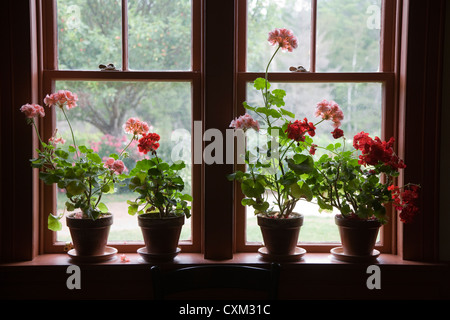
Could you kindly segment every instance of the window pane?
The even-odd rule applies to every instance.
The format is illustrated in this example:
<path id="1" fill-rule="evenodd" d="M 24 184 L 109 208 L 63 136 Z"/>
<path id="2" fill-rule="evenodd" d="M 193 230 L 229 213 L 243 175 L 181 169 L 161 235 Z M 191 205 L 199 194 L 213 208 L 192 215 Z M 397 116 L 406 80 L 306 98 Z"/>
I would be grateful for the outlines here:
<path id="1" fill-rule="evenodd" d="M 130 141 L 132 137 L 123 130 L 123 126 L 128 118 L 137 117 L 149 124 L 151 132 L 156 132 L 161 136 L 160 145 L 158 149 L 158 156 L 168 162 L 179 160 L 184 160 L 187 166 L 182 173 L 186 186 L 184 191 L 191 194 L 191 137 L 191 84 L 187 82 L 122 82 L 72 81 L 57 81 L 55 89 L 66 89 L 76 93 L 79 99 L 77 107 L 67 112 L 75 133 L 77 145 L 84 145 L 91 148 L 103 158 L 112 153 L 120 152 Z M 125 186 L 116 188 L 115 194 L 104 194 L 102 199 L 114 216 L 114 221 L 110 232 L 109 241 L 130 241 L 143 240 L 140 228 L 137 223 L 137 217 L 128 214 L 127 200 L 133 200 L 138 197 Z M 134 168 L 136 162 L 145 156 L 137 151 L 137 143 L 133 142 L 128 149 L 129 157 L 123 160 L 128 171 Z M 57 112 L 58 116 L 57 125 L 58 131 L 66 140 L 66 147 L 70 146 L 71 138 L 70 132 L 61 112 Z M 181 240 L 191 240 L 191 224 L 189 218 L 182 229 Z M 58 190 L 57 200 L 58 214 L 64 209 L 65 195 Z M 56 235 L 59 241 L 70 241 L 70 236 L 64 222 L 64 229 Z"/>
<path id="2" fill-rule="evenodd" d="M 191 70 L 191 32 L 192 28 L 191 17 L 191 0 L 157 0 L 153 1 L 137 0 L 128 0 L 128 26 L 129 68 L 137 70 Z"/>
<path id="3" fill-rule="evenodd" d="M 311 22 L 311 0 L 248 0 L 247 27 L 247 70 L 256 72 L 265 71 L 267 64 L 276 49 L 267 42 L 269 32 L 276 28 L 285 28 L 291 30 L 298 39 L 298 48 L 291 52 L 280 52 L 278 58 L 271 62 L 270 71 L 289 71 L 289 67 L 293 66 L 297 67 L 302 66 L 308 71 L 310 67 L 310 44 Z"/>
<path id="4" fill-rule="evenodd" d="M 314 117 L 316 104 L 324 99 L 337 101 L 344 113 L 344 119 L 340 128 L 344 130 L 347 145 L 351 148 L 353 136 L 361 131 L 367 132 L 372 136 L 381 136 L 382 106 L 382 83 L 272 83 L 271 89 L 279 88 L 286 91 L 285 108 L 296 114 L 296 119 L 301 120 L 306 117 L 313 123 L 320 121 Z M 324 212 L 320 213 L 318 205 L 301 200 L 294 211 L 304 214 L 305 218 L 299 237 L 300 242 L 339 242 L 340 240 L 337 228 L 334 222 L 334 216 L 338 209 L 331 213 Z M 262 242 L 262 237 L 252 208 L 246 207 L 247 213 L 247 242 Z M 314 143 L 325 146 L 334 141 L 330 133 L 334 130 L 330 123 L 324 122 L 317 126 L 316 134 L 314 138 Z M 247 102 L 252 106 L 262 106 L 260 93 L 255 90 L 251 82 L 247 87 Z M 317 150 L 315 157 L 320 157 L 320 150 Z"/>
<path id="5" fill-rule="evenodd" d="M 119 70 L 122 66 L 122 53 L 121 0 L 57 0 L 58 51 L 58 69 L 69 69 L 98 70 L 100 64 L 106 65 L 112 63 Z"/>
<path id="6" fill-rule="evenodd" d="M 381 0 L 318 0 L 317 15 L 317 47 L 316 68 L 318 72 L 353 72 L 370 71 L 374 72 L 379 71 L 380 63 L 380 28 Z"/>

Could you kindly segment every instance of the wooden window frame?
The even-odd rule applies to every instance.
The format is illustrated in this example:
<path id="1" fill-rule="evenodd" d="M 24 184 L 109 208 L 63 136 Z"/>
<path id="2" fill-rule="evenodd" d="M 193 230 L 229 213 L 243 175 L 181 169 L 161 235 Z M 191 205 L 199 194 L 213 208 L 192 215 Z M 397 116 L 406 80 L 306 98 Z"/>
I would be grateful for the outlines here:
<path id="1" fill-rule="evenodd" d="M 414 182 L 423 185 L 420 202 L 421 211 L 414 224 L 404 225 L 395 222 L 396 226 L 393 230 L 395 253 L 404 260 L 427 261 L 439 261 L 439 214 L 440 146 L 442 75 L 445 11 L 446 0 L 425 1 L 397 0 L 394 5 L 390 0 L 386 3 L 396 8 L 395 15 L 385 16 L 384 21 L 390 20 L 392 30 L 391 39 L 395 44 L 392 48 L 390 65 L 393 69 L 395 86 L 396 118 L 392 119 L 398 142 L 398 152 L 408 165 L 400 178 L 405 182 Z M 23 2 L 8 1 L 0 3 L 0 25 L 4 33 L 7 50 L 2 50 L 0 64 L 2 85 L 1 89 L 0 146 L 2 170 L 0 201 L 0 262 L 11 262 L 32 260 L 44 252 L 43 245 L 45 218 L 41 213 L 45 200 L 41 194 L 42 186 L 36 171 L 31 169 L 28 161 L 37 145 L 37 138 L 18 109 L 22 104 L 42 102 L 43 67 L 51 57 L 51 51 L 41 47 L 49 17 L 41 16 L 44 0 L 30 0 Z M 238 114 L 238 103 L 234 96 L 237 73 L 234 62 L 237 57 L 236 45 L 223 47 L 222 38 L 232 41 L 239 30 L 234 23 L 235 9 L 240 5 L 238 0 L 226 1 L 200 1 L 202 19 L 198 31 L 201 35 L 200 53 L 202 57 L 200 80 L 203 90 L 200 95 L 201 116 L 210 127 L 228 127 L 230 118 Z M 201 255 L 206 259 L 222 260 L 232 259 L 235 242 L 232 234 L 235 224 L 233 210 L 233 186 L 225 179 L 216 179 L 234 171 L 231 165 L 200 166 L 201 181 L 201 223 L 205 226 L 201 234 Z M 245 260 L 235 260 L 249 264 L 254 254 L 236 254 Z M 47 255 L 43 264 L 48 265 L 54 260 L 53 255 Z M 33 279 L 42 272 L 32 267 Z M 205 43 L 208 38 L 210 45 L 206 48 Z M 201 263 L 199 259 L 191 263 Z"/>
<path id="2" fill-rule="evenodd" d="M 58 70 L 57 39 L 57 23 L 56 0 L 39 2 L 42 19 L 41 31 L 43 36 L 42 49 L 42 54 L 45 58 L 42 62 L 42 89 L 38 100 L 43 101 L 45 93 L 55 92 L 55 81 L 62 80 L 97 81 L 134 81 L 157 82 L 186 82 L 191 83 L 192 111 L 192 129 L 194 121 L 202 121 L 201 52 L 201 4 L 199 0 L 192 0 L 191 4 L 192 12 L 192 39 L 191 70 L 187 71 L 133 71 L 128 69 L 128 0 L 122 0 L 122 70 L 104 72 L 99 70 L 95 71 L 73 70 Z M 191 222 L 192 226 L 192 235 L 190 240 L 180 240 L 180 247 L 183 252 L 199 252 L 201 248 L 201 189 L 194 186 Z M 41 216 L 45 216 L 49 212 L 56 212 L 56 185 L 47 186 L 40 182 L 41 194 Z M 41 224 L 41 231 L 43 235 L 43 253 L 63 253 L 65 242 L 57 241 L 55 232 L 48 230 L 45 221 Z M 45 117 L 40 119 L 41 134 L 45 141 L 51 137 L 56 125 L 56 117 L 55 112 L 49 112 Z M 112 245 L 120 252 L 134 252 L 143 245 L 143 241 L 133 241 L 121 242 L 110 241 L 107 245 Z M 193 186 L 201 184 L 202 169 L 201 165 L 192 165 L 192 178 Z"/>
<path id="3" fill-rule="evenodd" d="M 393 56 L 395 45 L 395 26 L 398 1 L 383 0 L 381 12 L 380 59 L 380 72 L 354 72 L 330 73 L 316 72 L 316 46 L 317 24 L 317 0 L 311 0 L 311 43 L 310 72 L 306 73 L 278 72 L 268 72 L 270 82 L 292 83 L 382 83 L 382 121 L 381 136 L 382 140 L 393 136 L 398 142 L 398 134 L 395 129 L 398 110 L 395 101 L 395 68 Z M 247 0 L 237 0 L 237 6 L 236 10 L 238 35 L 237 42 L 237 57 L 236 110 L 235 117 L 245 113 L 242 103 L 246 100 L 246 85 L 259 77 L 264 77 L 264 72 L 246 72 L 246 37 L 247 29 L 246 25 L 247 7 Z M 234 206 L 235 216 L 235 252 L 254 252 L 261 247 L 261 243 L 246 243 L 246 209 L 240 203 L 244 196 L 235 182 L 234 196 L 235 200 Z M 380 242 L 375 246 L 381 253 L 396 253 L 395 239 L 396 217 L 391 205 L 388 209 L 389 222 L 380 231 Z M 299 244 L 309 252 L 316 252 L 321 253 L 328 252 L 339 243 L 303 243 Z M 245 169 L 243 165 L 235 165 L 241 170 Z"/>

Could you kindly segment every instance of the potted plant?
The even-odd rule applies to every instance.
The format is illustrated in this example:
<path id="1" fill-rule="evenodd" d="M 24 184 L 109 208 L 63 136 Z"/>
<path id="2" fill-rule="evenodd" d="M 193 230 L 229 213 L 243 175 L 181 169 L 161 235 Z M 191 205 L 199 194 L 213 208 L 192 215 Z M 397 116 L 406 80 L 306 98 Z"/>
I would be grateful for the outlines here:
<path id="1" fill-rule="evenodd" d="M 66 217 L 66 222 L 71 234 L 74 250 L 68 251 L 72 258 L 88 260 L 97 260 L 113 257 L 117 250 L 106 246 L 109 230 L 113 222 L 113 217 L 106 205 L 102 201 L 102 195 L 106 193 L 113 193 L 115 183 L 121 180 L 125 167 L 117 154 L 113 154 L 110 158 L 103 162 L 99 155 L 83 145 L 77 145 L 73 131 L 65 109 L 69 110 L 77 106 L 77 95 L 67 90 L 61 90 L 45 97 L 44 102 L 48 107 L 54 107 L 60 110 L 63 114 L 70 130 L 73 144 L 64 148 L 65 139 L 57 136 L 57 129 L 48 142 L 43 142 L 36 127 L 35 118 L 45 116 L 44 108 L 36 104 L 27 104 L 22 106 L 20 110 L 25 114 L 28 123 L 34 127 L 41 146 L 37 151 L 37 158 L 31 160 L 31 167 L 40 169 L 39 176 L 42 181 L 48 185 L 56 184 L 59 189 L 63 189 L 67 198 L 65 209 L 70 212 Z M 58 215 L 48 214 L 48 229 L 55 231 L 60 231 L 62 226 L 60 219 L 64 216 L 64 212 Z"/>
<path id="2" fill-rule="evenodd" d="M 317 178 L 313 191 L 320 207 L 325 210 L 336 208 L 341 212 L 335 216 L 335 221 L 339 229 L 342 247 L 334 248 L 332 252 L 336 258 L 343 260 L 369 260 L 375 258 L 380 253 L 374 249 L 379 229 L 388 219 L 388 215 L 386 205 L 391 202 L 399 212 L 400 221 L 407 223 L 411 222 L 414 216 L 418 211 L 417 202 L 419 186 L 414 184 L 410 184 L 400 187 L 394 185 L 395 179 L 399 174 L 399 170 L 406 167 L 404 163 L 393 151 L 394 139 L 383 141 L 379 137 L 372 138 L 363 131 L 353 137 L 353 148 L 347 149 L 342 131 L 335 137 L 343 139 L 343 143 L 338 142 L 330 145 L 325 148 L 328 152 L 315 162 Z"/>
<path id="3" fill-rule="evenodd" d="M 315 134 L 316 126 L 323 121 L 332 119 L 323 119 L 315 124 L 306 119 L 293 121 L 295 115 L 284 108 L 286 92 L 281 89 L 268 90 L 272 87 L 268 80 L 268 70 L 272 61 L 280 49 L 284 51 L 291 51 L 297 47 L 297 40 L 290 30 L 284 29 L 275 29 L 269 33 L 268 43 L 278 46 L 266 67 L 265 78 L 257 78 L 254 82 L 254 88 L 261 92 L 264 104 L 260 107 L 251 106 L 246 102 L 242 103 L 244 107 L 258 117 L 259 121 L 255 120 L 249 113 L 237 118 L 231 122 L 230 127 L 245 132 L 250 129 L 259 131 L 261 135 L 266 135 L 266 146 L 258 146 L 256 152 L 247 150 L 244 157 L 247 171 L 236 171 L 228 176 L 229 181 L 239 181 L 241 190 L 245 197 L 241 201 L 242 205 L 253 207 L 261 230 L 265 247 L 258 249 L 263 257 L 272 260 L 298 259 L 307 251 L 297 247 L 300 228 L 303 224 L 304 216 L 300 213 L 294 212 L 295 206 L 300 199 L 313 200 L 313 194 L 310 185 L 314 176 L 314 163 L 311 153 L 312 138 Z M 336 118 L 343 113 L 336 113 Z"/>
<path id="4" fill-rule="evenodd" d="M 142 134 L 138 146 L 139 152 L 152 155 L 151 159 L 144 159 L 137 162 L 135 168 L 131 170 L 129 176 L 129 188 L 139 195 L 134 201 L 128 200 L 128 214 L 133 215 L 138 214 L 138 223 L 142 231 L 145 247 L 138 249 L 138 253 L 147 261 L 161 261 L 173 259 L 180 251 L 178 244 L 181 231 L 186 216 L 189 219 L 192 199 L 191 195 L 182 192 L 184 188 L 184 181 L 178 172 L 185 167 L 185 163 L 181 161 L 169 164 L 158 157 L 157 152 L 159 145 L 160 136 L 155 133 Z"/>

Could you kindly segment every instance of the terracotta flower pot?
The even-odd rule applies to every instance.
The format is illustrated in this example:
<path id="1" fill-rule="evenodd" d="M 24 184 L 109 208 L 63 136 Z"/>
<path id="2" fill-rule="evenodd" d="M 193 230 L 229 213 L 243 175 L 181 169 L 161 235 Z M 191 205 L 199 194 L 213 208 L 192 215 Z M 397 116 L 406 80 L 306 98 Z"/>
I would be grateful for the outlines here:
<path id="1" fill-rule="evenodd" d="M 148 214 L 143 214 L 138 216 L 138 224 L 141 228 L 145 244 L 145 255 L 148 257 L 159 258 L 157 257 L 163 258 L 164 256 L 173 257 L 177 252 L 179 239 L 182 227 L 184 225 L 185 215 L 175 217 L 155 218 Z"/>
<path id="2" fill-rule="evenodd" d="M 113 222 L 113 215 L 105 215 L 95 220 L 89 219 L 83 219 L 75 218 L 71 215 L 66 217 L 66 222 L 70 232 L 74 248 L 78 257 L 87 256 L 99 256 L 104 255 L 110 229 Z"/>
<path id="3" fill-rule="evenodd" d="M 335 222 L 338 226 L 344 255 L 353 256 L 368 256 L 372 255 L 381 223 L 377 220 L 364 220 L 344 218 L 342 215 L 335 215 Z"/>
<path id="4" fill-rule="evenodd" d="M 290 217 L 286 219 L 280 219 L 267 217 L 263 215 L 258 215 L 257 220 L 261 230 L 265 247 L 268 255 L 275 256 L 283 256 L 292 255 L 296 253 L 297 246 L 300 229 L 303 224 L 304 216 L 297 213 L 292 213 Z"/>

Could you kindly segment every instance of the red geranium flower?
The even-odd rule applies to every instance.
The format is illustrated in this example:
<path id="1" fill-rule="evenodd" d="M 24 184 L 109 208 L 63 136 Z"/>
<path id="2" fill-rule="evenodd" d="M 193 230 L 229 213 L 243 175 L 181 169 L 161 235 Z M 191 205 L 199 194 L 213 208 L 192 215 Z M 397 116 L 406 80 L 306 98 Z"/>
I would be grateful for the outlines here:
<path id="1" fill-rule="evenodd" d="M 414 216 L 418 213 L 419 209 L 417 205 L 417 200 L 419 196 L 418 192 L 419 188 L 416 184 L 403 187 L 405 188 L 401 192 L 399 187 L 392 185 L 388 187 L 391 192 L 394 208 L 399 211 L 399 217 L 401 221 L 405 223 L 409 223 L 413 221 Z"/>
<path id="2" fill-rule="evenodd" d="M 153 152 L 152 153 L 156 151 L 160 145 L 157 141 L 161 140 L 160 139 L 160 136 L 158 134 L 154 133 L 150 133 L 146 134 L 144 133 L 142 138 L 138 140 L 138 146 L 139 152 L 146 154 L 149 152 Z"/>
<path id="3" fill-rule="evenodd" d="M 337 128 L 332 132 L 331 132 L 334 138 L 337 139 L 343 136 L 344 134 L 343 130 L 338 128 Z"/>
<path id="4" fill-rule="evenodd" d="M 310 149 L 309 152 L 311 155 L 315 155 L 315 153 L 317 149 L 316 147 L 318 146 L 316 144 L 312 144 Z"/>
<path id="5" fill-rule="evenodd" d="M 304 118 L 303 122 L 297 120 L 293 123 L 290 122 L 285 132 L 288 133 L 288 138 L 291 139 L 295 141 L 306 141 L 304 136 L 307 132 L 312 138 L 315 134 L 315 129 L 316 129 L 313 123 L 312 122 L 308 122 L 307 118 Z"/>
<path id="6" fill-rule="evenodd" d="M 394 142 L 394 138 L 392 138 L 388 141 L 381 141 L 381 139 L 377 137 L 373 139 L 369 137 L 368 133 L 361 132 L 354 136 L 353 144 L 354 148 L 363 152 L 359 157 L 361 159 L 357 162 L 362 165 L 376 165 L 382 163 L 389 166 L 393 169 L 399 169 L 407 167 L 402 160 L 394 153 L 393 146 Z"/>

